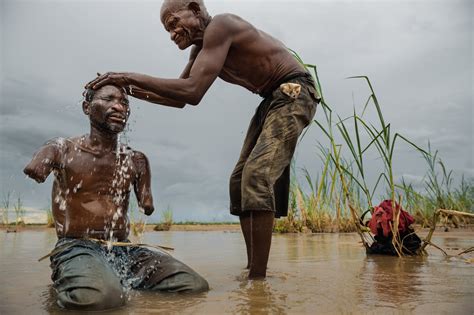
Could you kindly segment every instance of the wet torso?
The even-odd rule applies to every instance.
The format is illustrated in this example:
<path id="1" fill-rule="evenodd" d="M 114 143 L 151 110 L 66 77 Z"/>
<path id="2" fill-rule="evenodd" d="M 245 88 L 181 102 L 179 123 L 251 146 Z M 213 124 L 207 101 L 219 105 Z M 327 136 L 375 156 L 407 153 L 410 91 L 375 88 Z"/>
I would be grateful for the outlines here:
<path id="1" fill-rule="evenodd" d="M 237 16 L 230 14 L 222 14 L 231 24 L 234 31 L 233 41 L 227 55 L 227 57 L 219 76 L 224 81 L 242 86 L 255 93 L 261 94 L 274 86 L 274 84 L 289 75 L 300 72 L 305 72 L 304 69 L 290 53 L 283 43 L 262 31 L 257 29 L 249 23 Z"/>
<path id="2" fill-rule="evenodd" d="M 56 171 L 52 192 L 52 199 L 53 215 L 55 220 L 58 237 L 87 237 L 105 239 L 109 239 L 111 235 L 118 240 L 123 240 L 127 238 L 129 229 L 129 223 L 127 211 L 129 200 L 130 188 L 137 172 L 133 160 L 133 151 L 126 150 L 118 155 L 114 152 L 97 152 L 84 146 L 83 138 L 64 139 L 61 150 L 62 154 L 61 163 Z"/>

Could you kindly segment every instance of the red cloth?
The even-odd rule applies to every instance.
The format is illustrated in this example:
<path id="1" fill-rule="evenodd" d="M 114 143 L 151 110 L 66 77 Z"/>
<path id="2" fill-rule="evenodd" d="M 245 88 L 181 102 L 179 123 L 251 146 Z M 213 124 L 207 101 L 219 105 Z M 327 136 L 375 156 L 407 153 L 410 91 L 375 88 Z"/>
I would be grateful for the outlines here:
<path id="1" fill-rule="evenodd" d="M 387 238 L 391 232 L 390 228 L 390 224 L 394 225 L 393 224 L 393 215 L 392 200 L 385 200 L 378 206 L 374 207 L 374 211 L 371 219 L 369 222 L 369 227 L 374 235 L 378 234 L 378 228 L 382 228 L 383 234 Z M 414 224 L 414 219 L 409 213 L 405 211 L 395 202 L 395 207 L 400 210 L 400 215 L 398 229 L 400 233 L 404 232 L 413 222 Z"/>

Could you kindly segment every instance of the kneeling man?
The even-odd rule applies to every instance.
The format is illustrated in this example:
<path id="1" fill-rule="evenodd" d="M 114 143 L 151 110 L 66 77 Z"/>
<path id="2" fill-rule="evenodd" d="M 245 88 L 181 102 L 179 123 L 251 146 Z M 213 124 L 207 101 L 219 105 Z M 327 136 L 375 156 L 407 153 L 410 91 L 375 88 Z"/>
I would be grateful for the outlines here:
<path id="1" fill-rule="evenodd" d="M 38 182 L 43 182 L 52 171 L 55 176 L 52 192 L 52 208 L 58 240 L 51 257 L 52 279 L 58 295 L 58 305 L 68 309 L 102 310 L 123 305 L 126 299 L 125 293 L 127 288 L 174 292 L 195 292 L 208 290 L 208 283 L 192 269 L 164 252 L 152 251 L 141 247 L 121 246 L 104 246 L 101 240 L 128 242 L 130 224 L 127 212 L 131 187 L 133 186 L 139 205 L 148 216 L 154 211 L 150 182 L 150 172 L 148 160 L 144 154 L 121 145 L 118 141 L 118 134 L 124 130 L 130 111 L 127 96 L 122 89 L 112 85 L 107 85 L 95 90 L 86 90 L 83 110 L 90 120 L 90 134 L 72 138 L 59 138 L 51 140 L 41 147 L 24 170 L 27 175 Z"/>

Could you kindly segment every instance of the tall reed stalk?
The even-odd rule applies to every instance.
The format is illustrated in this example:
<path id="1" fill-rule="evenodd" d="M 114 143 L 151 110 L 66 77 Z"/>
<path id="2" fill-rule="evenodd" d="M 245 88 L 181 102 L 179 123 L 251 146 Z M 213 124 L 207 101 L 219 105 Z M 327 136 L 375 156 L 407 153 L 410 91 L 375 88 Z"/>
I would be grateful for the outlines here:
<path id="1" fill-rule="evenodd" d="M 8 226 L 9 224 L 9 212 L 11 196 L 11 192 L 9 191 L 3 194 L 2 203 L 3 206 L 2 211 L 2 223 L 4 226 Z"/>
<path id="2" fill-rule="evenodd" d="M 24 209 L 20 194 L 18 194 L 16 202 L 14 205 L 14 209 L 16 217 L 15 224 L 17 229 L 18 225 L 23 225 L 25 224 L 24 217 L 25 213 L 25 209 Z"/>

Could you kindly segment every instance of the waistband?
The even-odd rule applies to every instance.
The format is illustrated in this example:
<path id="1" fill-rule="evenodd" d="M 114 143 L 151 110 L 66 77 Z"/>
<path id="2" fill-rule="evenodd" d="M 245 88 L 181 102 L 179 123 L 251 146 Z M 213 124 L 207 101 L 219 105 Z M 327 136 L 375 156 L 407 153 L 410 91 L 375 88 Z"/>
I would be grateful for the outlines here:
<path id="1" fill-rule="evenodd" d="M 299 78 L 303 78 L 308 80 L 308 83 L 314 84 L 314 82 L 313 78 L 311 74 L 307 72 L 295 72 L 297 73 L 292 73 L 284 77 L 271 86 L 270 88 L 264 91 L 259 94 L 261 97 L 266 98 L 272 95 L 273 91 L 280 87 L 280 85 L 289 81 Z"/>

